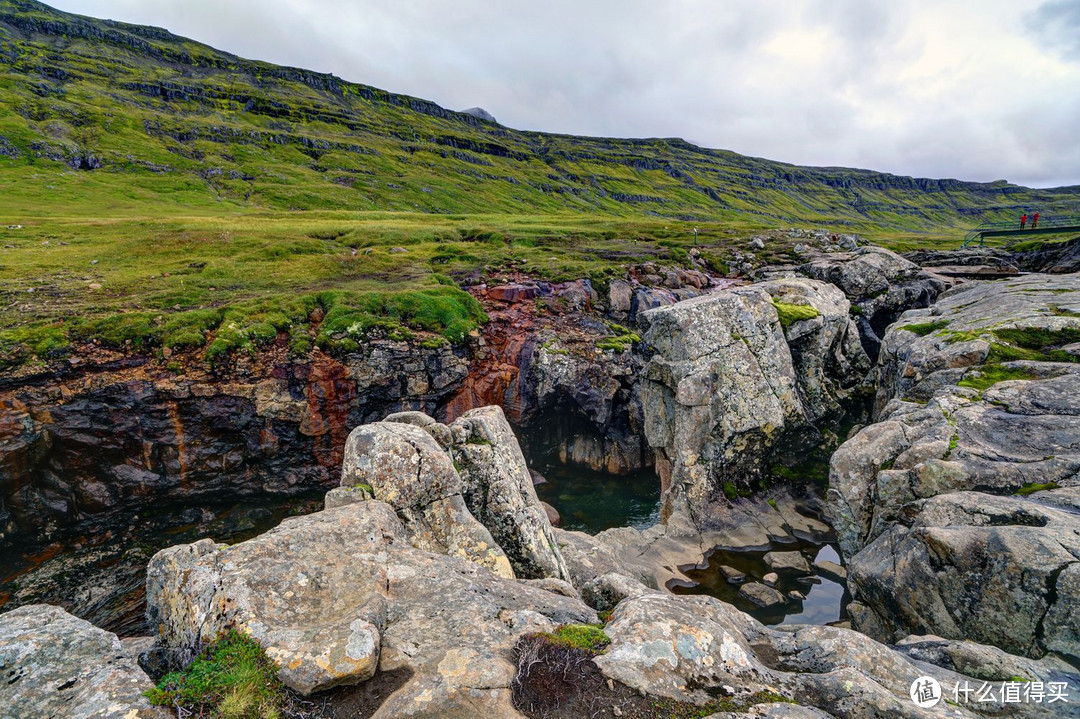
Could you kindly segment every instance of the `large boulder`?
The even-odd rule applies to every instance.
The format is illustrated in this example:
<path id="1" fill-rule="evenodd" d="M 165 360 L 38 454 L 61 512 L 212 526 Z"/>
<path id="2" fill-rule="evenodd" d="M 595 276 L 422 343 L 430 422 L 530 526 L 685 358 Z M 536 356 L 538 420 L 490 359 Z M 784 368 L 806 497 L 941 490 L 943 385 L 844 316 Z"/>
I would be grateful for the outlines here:
<path id="1" fill-rule="evenodd" d="M 962 651 L 920 654 L 913 658 L 851 630 L 821 626 L 795 626 L 778 630 L 767 628 L 728 604 L 704 596 L 643 595 L 620 602 L 605 630 L 612 642 L 608 650 L 594 660 L 605 676 L 649 696 L 701 703 L 720 693 L 734 694 L 734 700 L 761 690 L 774 691 L 813 711 L 793 709 L 793 714 L 774 714 L 768 708 L 756 709 L 758 716 L 823 716 L 855 719 L 934 716 L 970 717 L 982 712 L 995 716 L 1047 717 L 1059 715 L 1058 706 L 1010 705 L 997 700 L 986 704 L 941 702 L 934 709 L 920 709 L 910 701 L 912 683 L 926 675 L 938 681 L 948 698 L 953 687 L 966 681 L 977 688 L 982 682 L 934 664 L 929 659 L 950 660 Z M 1001 667 L 1023 666 L 1023 676 L 1033 679 L 1075 681 L 1078 675 L 1065 664 L 1048 665 L 1004 658 L 998 662 Z M 988 655 L 986 648 L 967 644 L 966 656 Z"/>
<path id="2" fill-rule="evenodd" d="M 518 577 L 532 579 L 551 577 L 568 580 L 570 576 L 554 539 L 549 519 L 535 492 L 531 475 L 517 440 L 500 407 L 492 406 L 468 411 L 451 425 L 453 437 L 452 455 L 463 484 L 464 499 L 472 514 L 487 528 L 507 556 Z"/>
<path id="3" fill-rule="evenodd" d="M 410 542 L 419 549 L 463 557 L 489 568 L 503 576 L 513 577 L 513 571 L 505 554 L 488 531 L 468 510 L 463 495 L 463 485 L 450 456 L 426 430 L 413 424 L 392 421 L 362 425 L 351 432 L 345 446 L 341 483 L 343 487 L 370 487 L 375 498 L 393 506 L 404 525 Z"/>
<path id="4" fill-rule="evenodd" d="M 174 715 L 164 708 L 152 707 L 143 693 L 153 687 L 153 682 L 127 653 L 117 637 L 67 613 L 58 607 L 47 605 L 28 605 L 0 615 L 0 715 L 6 719 L 42 719 L 46 717 L 63 717 L 71 719 L 166 719 Z"/>
<path id="5" fill-rule="evenodd" d="M 778 448 L 816 447 L 821 438 L 814 422 L 838 415 L 839 406 L 862 381 L 869 366 L 848 316 L 848 302 L 836 288 L 823 283 L 799 278 L 777 280 L 753 286 L 726 290 L 644 313 L 640 318 L 648 360 L 638 384 L 646 438 L 656 454 L 656 464 L 664 490 L 664 518 L 691 516 L 698 530 L 708 526 L 709 505 L 723 499 L 725 483 L 743 484 L 759 476 Z M 791 314 L 792 305 L 798 305 L 797 317 Z"/>
<path id="6" fill-rule="evenodd" d="M 800 267 L 799 271 L 808 277 L 835 285 L 851 300 L 856 309 L 856 318 L 861 341 L 869 356 L 876 360 L 886 330 L 903 312 L 911 309 L 928 307 L 938 296 L 952 285 L 952 281 L 929 271 L 889 250 L 873 246 L 865 246 L 850 252 L 819 254 Z"/>
<path id="7" fill-rule="evenodd" d="M 849 586 L 855 600 L 849 609 L 854 627 L 889 642 L 911 633 L 937 635 L 946 639 L 974 639 L 1022 656 L 1039 657 L 1052 653 L 1080 659 L 1080 627 L 1074 611 L 1080 599 L 1076 568 L 1080 541 L 1080 369 L 1062 347 L 1080 333 L 1080 302 L 1071 297 L 1080 287 L 1080 277 L 1027 277 L 951 290 L 931 310 L 909 312 L 887 333 L 882 349 L 876 421 L 837 449 L 830 465 L 829 509 L 849 571 Z"/>
<path id="8" fill-rule="evenodd" d="M 374 499 L 288 520 L 264 535 L 233 546 L 217 545 L 208 540 L 161 551 L 150 562 L 147 587 L 148 617 L 162 647 L 174 653 L 189 653 L 227 628 L 236 628 L 256 638 L 280 667 L 280 676 L 287 685 L 305 694 L 332 686 L 361 682 L 378 670 L 412 675 L 373 716 L 377 717 L 517 717 L 510 703 L 510 685 L 516 669 L 509 655 L 519 635 L 531 631 L 552 631 L 559 623 L 596 622 L 596 613 L 574 598 L 503 578 L 471 561 L 415 549 L 395 509 Z"/>

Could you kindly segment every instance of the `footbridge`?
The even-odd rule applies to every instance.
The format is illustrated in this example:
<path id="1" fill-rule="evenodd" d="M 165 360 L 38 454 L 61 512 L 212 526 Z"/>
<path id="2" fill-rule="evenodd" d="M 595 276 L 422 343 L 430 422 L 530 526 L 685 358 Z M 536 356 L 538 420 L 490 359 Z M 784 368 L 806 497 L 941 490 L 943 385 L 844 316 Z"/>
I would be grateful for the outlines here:
<path id="1" fill-rule="evenodd" d="M 1074 231 L 1080 233 L 1080 217 L 1073 217 L 1048 220 L 1041 217 L 1036 227 L 1027 226 L 1021 229 L 1018 221 L 1003 223 L 994 223 L 984 224 L 969 231 L 964 237 L 963 248 L 976 244 L 983 246 L 987 237 L 1005 237 L 1018 238 L 1046 234 L 1054 234 L 1065 233 Z"/>

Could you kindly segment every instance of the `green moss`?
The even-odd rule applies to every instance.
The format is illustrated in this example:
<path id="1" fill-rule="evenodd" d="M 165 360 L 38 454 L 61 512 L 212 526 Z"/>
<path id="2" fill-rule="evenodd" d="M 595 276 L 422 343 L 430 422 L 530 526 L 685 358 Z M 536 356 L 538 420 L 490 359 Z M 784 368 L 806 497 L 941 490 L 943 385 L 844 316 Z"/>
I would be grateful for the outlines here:
<path id="1" fill-rule="evenodd" d="M 1036 492 L 1059 489 L 1060 485 L 1052 481 L 1045 483 L 1030 483 L 1026 484 L 1016 491 L 1013 495 L 1022 496 L 1028 496 Z"/>
<path id="2" fill-rule="evenodd" d="M 212 716 L 218 719 L 276 719 L 283 716 L 287 700 L 286 689 L 277 676 L 277 668 L 257 642 L 249 637 L 230 630 L 210 645 L 183 671 L 168 674 L 145 694 L 153 705 L 180 709 L 188 715 Z"/>
<path id="3" fill-rule="evenodd" d="M 926 323 L 921 323 L 902 326 L 898 329 L 913 333 L 919 336 L 925 336 L 930 334 L 935 331 L 943 329 L 949 325 L 949 321 L 942 320 Z"/>
<path id="4" fill-rule="evenodd" d="M 768 503 L 774 510 L 778 510 L 778 505 L 775 499 L 769 498 Z"/>
<path id="5" fill-rule="evenodd" d="M 599 653 L 610 644 L 610 639 L 603 630 L 603 625 L 583 624 L 566 624 L 557 628 L 555 632 L 539 634 L 543 639 L 555 646 L 577 649 L 593 654 Z"/>
<path id="6" fill-rule="evenodd" d="M 815 318 L 820 316 L 820 312 L 811 305 L 786 303 L 777 301 L 774 297 L 773 303 L 778 315 L 781 326 L 786 329 L 796 322 Z"/>
<path id="7" fill-rule="evenodd" d="M 642 341 L 641 337 L 636 333 L 623 326 L 613 322 L 606 322 L 607 326 L 615 335 L 602 338 L 596 342 L 597 348 L 603 350 L 610 350 L 620 353 L 630 350 L 634 344 Z"/>
<path id="8" fill-rule="evenodd" d="M 992 363 L 981 366 L 976 370 L 969 371 L 957 385 L 964 387 L 972 388 L 982 391 L 1000 382 L 1014 380 L 1029 380 L 1037 378 L 1037 374 L 1026 368 L 1012 368 Z"/>

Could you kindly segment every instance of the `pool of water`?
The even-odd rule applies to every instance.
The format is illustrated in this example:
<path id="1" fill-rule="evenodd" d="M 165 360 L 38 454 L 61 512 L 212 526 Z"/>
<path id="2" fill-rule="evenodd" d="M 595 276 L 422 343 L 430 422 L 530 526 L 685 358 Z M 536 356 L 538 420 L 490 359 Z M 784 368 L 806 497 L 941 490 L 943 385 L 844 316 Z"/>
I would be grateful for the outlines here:
<path id="1" fill-rule="evenodd" d="M 145 609 L 145 587 L 146 565 L 155 552 L 165 547 L 211 538 L 220 542 L 235 543 L 258 535 L 276 526 L 285 517 L 316 511 L 322 507 L 322 492 L 299 498 L 263 497 L 228 502 L 210 503 L 195 507 L 155 507 L 129 518 L 124 527 L 54 542 L 38 542 L 27 540 L 0 550 L 0 612 L 26 604 L 45 603 L 62 606 L 73 614 L 123 637 L 146 634 Z"/>
<path id="2" fill-rule="evenodd" d="M 543 468 L 542 473 L 547 481 L 535 486 L 539 498 L 553 506 L 561 515 L 561 528 L 595 534 L 606 529 L 626 526 L 643 529 L 659 523 L 660 501 L 660 483 L 654 472 L 647 470 L 619 476 L 560 465 Z"/>
<path id="3" fill-rule="evenodd" d="M 711 554 L 706 567 L 698 569 L 688 569 L 683 572 L 697 584 L 688 587 L 678 586 L 671 588 L 676 594 L 704 594 L 716 597 L 735 606 L 766 624 L 815 624 L 822 625 L 847 620 L 846 607 L 850 599 L 845 586 L 824 576 L 796 577 L 782 575 L 774 588 L 786 596 L 792 589 L 806 596 L 804 600 L 792 600 L 782 607 L 774 609 L 762 609 L 739 596 L 739 588 L 743 582 L 731 583 L 720 570 L 721 566 L 733 567 L 746 575 L 746 582 L 760 581 L 771 571 L 762 559 L 767 552 L 731 551 L 718 550 Z M 832 545 L 803 544 L 776 546 L 773 551 L 800 551 L 812 566 L 816 560 L 827 560 L 840 564 L 839 551 Z"/>

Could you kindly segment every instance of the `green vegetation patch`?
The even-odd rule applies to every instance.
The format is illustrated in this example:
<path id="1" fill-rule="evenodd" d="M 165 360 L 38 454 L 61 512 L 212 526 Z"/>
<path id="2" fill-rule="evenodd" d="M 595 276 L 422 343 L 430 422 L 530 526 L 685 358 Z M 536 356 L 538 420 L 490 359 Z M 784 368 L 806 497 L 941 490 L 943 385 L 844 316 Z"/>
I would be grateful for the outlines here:
<path id="1" fill-rule="evenodd" d="M 898 329 L 913 333 L 919 336 L 926 336 L 936 331 L 946 328 L 950 323 L 946 320 L 941 320 L 927 323 L 920 323 L 902 326 Z"/>
<path id="2" fill-rule="evenodd" d="M 1060 485 L 1052 481 L 1045 483 L 1030 483 L 1026 484 L 1016 491 L 1013 495 L 1022 496 L 1028 496 L 1036 492 L 1059 489 Z"/>
<path id="3" fill-rule="evenodd" d="M 796 322 L 815 318 L 820 316 L 820 312 L 812 306 L 807 304 L 793 304 L 781 302 L 773 298 L 773 304 L 776 309 L 782 327 L 786 329 Z"/>
<path id="4" fill-rule="evenodd" d="M 610 639 L 603 630 L 603 625 L 583 624 L 568 624 L 558 627 L 555 632 L 538 634 L 542 639 L 553 646 L 580 650 L 594 654 L 599 653 L 610 644 Z"/>
<path id="5" fill-rule="evenodd" d="M 258 642 L 247 636 L 231 630 L 210 645 L 183 671 L 167 674 L 146 695 L 153 705 L 177 708 L 182 716 L 210 716 L 216 719 L 276 719 L 283 716 L 288 700 L 286 688 L 277 676 L 277 669 Z"/>
<path id="6" fill-rule="evenodd" d="M 1039 376 L 1030 369 L 1019 367 L 1009 367 L 992 363 L 981 366 L 977 370 L 968 372 L 958 384 L 958 386 L 972 388 L 982 391 L 1000 382 L 1014 380 L 1028 380 L 1035 379 Z"/>
<path id="7" fill-rule="evenodd" d="M 642 341 L 642 338 L 636 333 L 619 324 L 612 322 L 607 322 L 608 327 L 614 334 L 613 336 L 605 337 L 596 342 L 597 348 L 603 350 L 610 350 L 620 353 L 630 350 L 634 344 Z"/>

